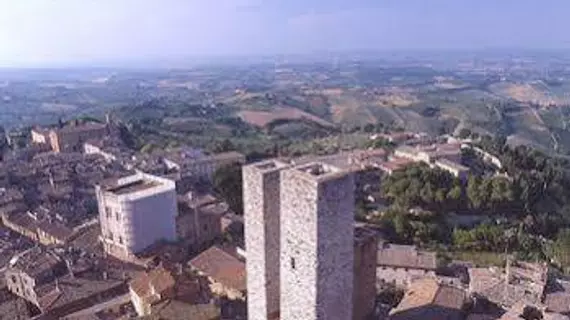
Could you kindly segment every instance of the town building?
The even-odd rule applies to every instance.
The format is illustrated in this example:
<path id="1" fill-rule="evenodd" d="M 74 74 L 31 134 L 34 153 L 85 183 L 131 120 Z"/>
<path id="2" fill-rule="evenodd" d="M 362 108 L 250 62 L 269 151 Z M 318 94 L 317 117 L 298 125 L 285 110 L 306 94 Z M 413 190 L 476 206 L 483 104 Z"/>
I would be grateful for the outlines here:
<path id="1" fill-rule="evenodd" d="M 174 290 L 175 280 L 168 270 L 160 267 L 147 272 L 144 272 L 130 282 L 129 287 L 132 303 L 138 315 L 141 316 L 150 315 L 152 310 L 152 305 L 171 297 L 174 295 Z"/>
<path id="2" fill-rule="evenodd" d="M 247 270 L 248 316 L 249 320 L 264 320 L 277 318 L 279 314 L 279 305 L 280 293 L 279 289 L 280 239 L 280 217 L 281 213 L 280 198 L 280 171 L 289 167 L 287 164 L 274 160 L 269 160 L 243 167 L 243 185 L 245 228 L 245 243 L 248 253 L 246 266 Z"/>
<path id="3" fill-rule="evenodd" d="M 390 284 L 404 288 L 408 287 L 414 280 L 428 277 L 432 278 L 436 278 L 437 260 L 436 253 L 418 250 L 415 246 L 390 244 L 386 243 L 379 244 L 377 259 L 377 276 L 379 285 Z"/>
<path id="4" fill-rule="evenodd" d="M 109 132 L 106 124 L 92 122 L 84 123 L 76 123 L 71 124 L 64 127 L 50 130 L 49 135 L 49 139 L 53 151 L 58 152 L 65 152 L 82 151 L 83 143 L 92 139 L 102 139 L 109 134 Z"/>
<path id="5" fill-rule="evenodd" d="M 119 138 L 111 136 L 112 137 L 106 137 L 99 139 L 93 139 L 86 141 L 83 145 L 83 152 L 86 154 L 96 154 L 102 156 L 105 160 L 110 161 L 117 161 L 130 158 L 133 154 L 133 152 L 129 150 Z"/>
<path id="6" fill-rule="evenodd" d="M 161 265 L 149 271 L 141 272 L 130 282 L 129 286 L 131 301 L 138 315 L 142 317 L 151 315 L 155 317 L 166 312 L 174 306 L 178 309 L 184 305 L 188 306 L 193 305 L 205 305 L 209 303 L 212 297 L 210 291 L 205 286 L 205 279 L 193 275 L 189 270 L 185 270 L 182 264 L 177 264 L 171 268 L 167 268 Z M 178 316 L 188 316 L 183 313 Z"/>
<path id="7" fill-rule="evenodd" d="M 391 156 L 388 162 L 382 162 L 377 165 L 378 168 L 387 174 L 390 175 L 399 170 L 405 169 L 408 166 L 416 162 L 414 160 L 407 158 L 403 158 Z"/>
<path id="8" fill-rule="evenodd" d="M 210 194 L 201 194 L 197 192 L 189 192 L 183 196 L 178 196 L 178 214 L 176 218 L 176 230 L 178 238 L 193 252 L 198 252 L 211 246 L 214 241 L 222 237 L 223 229 L 223 217 L 228 214 L 232 213 L 228 205 Z"/>
<path id="9" fill-rule="evenodd" d="M 105 250 L 109 254 L 125 260 L 133 259 L 135 255 L 160 240 L 176 241 L 176 228 L 177 204 L 176 196 L 175 183 L 171 180 L 141 173 L 108 180 L 96 186 L 96 190 L 99 212 L 99 217 L 101 228 L 101 236 Z"/>
<path id="10" fill-rule="evenodd" d="M 246 297 L 246 267 L 244 262 L 234 254 L 215 246 L 214 246 L 199 254 L 189 262 L 189 266 L 198 274 L 207 278 L 209 282 L 209 289 L 214 295 L 232 300 L 244 301 Z"/>
<path id="11" fill-rule="evenodd" d="M 2 213 L 2 222 L 6 227 L 43 245 L 61 245 L 66 243 L 74 234 L 74 230 L 68 227 L 63 220 L 62 216 L 53 212 L 46 208 L 41 206 L 33 210 L 17 211 L 9 213 Z"/>
<path id="12" fill-rule="evenodd" d="M 514 262 L 508 259 L 505 268 L 489 267 L 491 268 L 471 268 L 468 270 L 470 279 L 469 288 L 470 293 L 479 295 L 498 305 L 507 309 L 518 303 L 537 305 L 541 304 L 544 296 L 548 278 L 548 267 L 544 264 L 520 262 Z"/>
<path id="13" fill-rule="evenodd" d="M 465 311 L 466 295 L 463 290 L 451 286 L 440 284 L 434 279 L 425 278 L 427 279 L 417 280 L 412 283 L 397 307 L 391 310 L 389 320 L 437 320 L 443 319 L 448 320 L 460 320 L 465 318 Z"/>
<path id="14" fill-rule="evenodd" d="M 210 155 L 205 155 L 198 150 L 187 150 L 179 149 L 170 152 L 163 157 L 163 161 L 168 170 L 174 170 L 180 173 L 182 179 L 189 176 L 196 178 L 201 178 L 211 180 L 215 171 L 222 167 L 237 164 L 245 164 L 245 156 L 237 152 L 229 152 Z"/>
<path id="15" fill-rule="evenodd" d="M 35 127 L 31 129 L 31 135 L 32 143 L 39 144 L 46 144 L 51 145 L 50 141 L 49 130 L 44 128 L 39 127 Z"/>
<path id="16" fill-rule="evenodd" d="M 439 159 L 434 162 L 434 166 L 442 170 L 446 171 L 450 173 L 456 177 L 461 179 L 463 180 L 467 179 L 470 170 L 471 169 L 458 163 L 444 158 L 440 159 Z"/>
<path id="17" fill-rule="evenodd" d="M 43 313 L 33 319 L 42 320 L 61 319 L 66 316 L 124 295 L 128 293 L 128 288 L 124 281 L 115 279 L 110 279 L 91 277 L 75 276 L 72 274 L 68 274 L 52 282 L 41 286 L 36 289 L 36 294 L 38 298 L 36 306 Z"/>
<path id="18" fill-rule="evenodd" d="M 376 266 L 378 246 L 378 239 L 377 232 L 363 226 L 356 226 L 354 230 L 354 269 L 353 302 L 353 320 L 364 320 L 369 319 L 374 313 L 377 293 L 376 286 Z"/>
<path id="19" fill-rule="evenodd" d="M 41 286 L 52 282 L 59 277 L 65 275 L 68 271 L 66 263 L 63 259 L 52 252 L 35 247 L 14 256 L 7 267 L 5 274 L 5 281 L 9 291 L 22 298 L 38 306 L 40 305 L 36 289 Z"/>
<path id="20" fill-rule="evenodd" d="M 355 197 L 355 181 L 354 174 L 323 163 L 316 162 L 281 171 L 281 181 L 280 196 L 281 200 L 280 253 L 280 320 L 305 319 L 332 319 L 345 320 L 352 319 L 354 256 L 354 232 L 353 228 Z"/>

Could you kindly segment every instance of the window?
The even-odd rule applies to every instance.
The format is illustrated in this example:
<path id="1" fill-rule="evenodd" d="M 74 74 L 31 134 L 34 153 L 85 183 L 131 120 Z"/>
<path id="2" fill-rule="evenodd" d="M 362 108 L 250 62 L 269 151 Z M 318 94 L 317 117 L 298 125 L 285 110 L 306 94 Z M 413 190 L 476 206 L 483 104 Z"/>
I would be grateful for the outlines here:
<path id="1" fill-rule="evenodd" d="M 110 207 L 105 207 L 106 218 L 109 219 L 112 217 L 112 211 Z"/>
<path id="2" fill-rule="evenodd" d="M 208 231 L 208 225 L 206 224 L 205 223 L 203 227 L 204 231 Z"/>
<path id="3" fill-rule="evenodd" d="M 113 233 L 111 232 L 109 232 L 108 237 L 112 242 L 113 240 Z"/>
<path id="4" fill-rule="evenodd" d="M 290 261 L 291 269 L 295 270 L 296 268 L 296 263 L 294 258 L 292 257 L 291 256 Z"/>
<path id="5" fill-rule="evenodd" d="M 123 240 L 122 236 L 119 236 L 119 244 L 123 244 Z"/>
<path id="6" fill-rule="evenodd" d="M 11 277 L 12 282 L 15 284 L 17 281 L 15 276 L 13 274 Z"/>
<path id="7" fill-rule="evenodd" d="M 119 216 L 119 212 L 116 212 L 116 220 L 119 221 L 120 220 Z"/>

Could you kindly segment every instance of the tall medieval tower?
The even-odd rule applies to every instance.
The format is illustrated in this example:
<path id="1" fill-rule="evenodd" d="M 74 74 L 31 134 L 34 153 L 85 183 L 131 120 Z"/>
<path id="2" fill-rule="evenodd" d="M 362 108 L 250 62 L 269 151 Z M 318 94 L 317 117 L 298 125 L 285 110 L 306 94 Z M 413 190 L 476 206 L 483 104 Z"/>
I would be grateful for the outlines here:
<path id="1" fill-rule="evenodd" d="M 288 165 L 274 160 L 270 160 L 243 167 L 243 195 L 245 226 L 245 242 L 247 254 L 246 268 L 247 272 L 247 289 L 248 319 L 253 320 L 266 320 L 274 319 L 279 316 L 279 306 L 280 292 L 279 288 L 280 216 L 280 171 L 286 169 Z"/>
<path id="2" fill-rule="evenodd" d="M 354 241 L 354 222 L 355 186 L 354 174 L 319 162 L 298 166 L 291 169 L 281 171 L 281 182 L 280 195 L 281 201 L 280 258 L 281 320 L 315 320 L 319 319 L 352 320 Z"/>

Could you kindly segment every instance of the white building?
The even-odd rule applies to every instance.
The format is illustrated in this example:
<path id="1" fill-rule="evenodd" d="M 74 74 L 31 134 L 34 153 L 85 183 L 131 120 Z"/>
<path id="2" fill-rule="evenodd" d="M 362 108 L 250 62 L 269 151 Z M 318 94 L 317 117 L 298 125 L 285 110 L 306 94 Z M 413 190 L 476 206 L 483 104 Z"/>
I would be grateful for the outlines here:
<path id="1" fill-rule="evenodd" d="M 31 131 L 31 138 L 33 143 L 40 144 L 48 144 L 50 143 L 49 136 L 49 131 L 45 129 L 41 128 L 37 127 L 39 128 L 33 128 Z"/>
<path id="2" fill-rule="evenodd" d="M 129 260 L 137 253 L 147 248 L 159 240 L 176 240 L 176 223 L 177 207 L 175 183 L 171 180 L 142 173 L 138 173 L 129 176 L 111 180 L 97 186 L 96 190 L 99 209 L 99 216 L 102 234 L 101 235 L 105 250 L 107 253 L 122 259 Z"/>

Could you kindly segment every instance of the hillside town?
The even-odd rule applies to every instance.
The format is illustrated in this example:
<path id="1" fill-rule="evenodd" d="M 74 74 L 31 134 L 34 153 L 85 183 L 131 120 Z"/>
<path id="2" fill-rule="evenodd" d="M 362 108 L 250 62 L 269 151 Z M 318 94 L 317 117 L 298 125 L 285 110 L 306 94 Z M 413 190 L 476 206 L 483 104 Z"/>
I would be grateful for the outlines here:
<path id="1" fill-rule="evenodd" d="M 2 319 L 215 319 L 286 320 L 337 319 L 341 320 L 390 319 L 567 319 L 570 314 L 570 281 L 545 262 L 519 261 L 506 252 L 502 266 L 481 266 L 469 261 L 440 259 L 439 253 L 413 244 L 390 243 L 383 230 L 366 219 L 355 220 L 358 198 L 364 197 L 369 204 L 381 209 L 385 199 L 365 183 L 372 177 L 377 184 L 413 164 L 445 172 L 459 180 L 466 180 L 472 170 L 462 157 L 466 150 L 477 154 L 496 171 L 485 174 L 503 176 L 501 160 L 474 145 L 470 139 L 445 136 L 434 138 L 419 133 L 397 132 L 370 136 L 370 140 L 388 141 L 392 147 L 349 150 L 322 156 L 282 157 L 252 162 L 236 151 L 210 154 L 190 146 L 149 153 L 136 152 L 126 147 L 111 116 L 103 122 L 74 121 L 56 128 L 32 128 L 25 147 L 16 148 L 3 158 L 0 168 L 0 211 L 2 222 L 0 266 L 4 274 L 0 307 Z M 213 187 L 216 172 L 231 165 L 242 169 L 243 215 Z"/>

